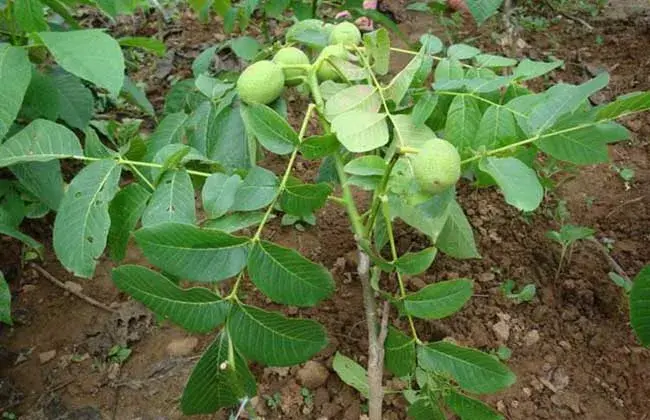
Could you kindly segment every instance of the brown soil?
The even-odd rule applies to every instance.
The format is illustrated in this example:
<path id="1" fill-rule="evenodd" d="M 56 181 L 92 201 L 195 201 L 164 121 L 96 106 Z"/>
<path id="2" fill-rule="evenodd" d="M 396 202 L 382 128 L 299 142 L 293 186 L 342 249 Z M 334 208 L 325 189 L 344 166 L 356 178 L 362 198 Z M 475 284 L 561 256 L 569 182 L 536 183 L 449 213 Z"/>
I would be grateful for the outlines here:
<path id="1" fill-rule="evenodd" d="M 545 237 L 545 231 L 560 227 L 552 216 L 559 200 L 565 200 L 574 224 L 595 228 L 598 239 L 612 243 L 611 256 L 632 275 L 650 260 L 650 116 L 646 114 L 624 121 L 633 134 L 631 141 L 611 147 L 613 164 L 635 169 L 635 177 L 627 186 L 608 164 L 585 168 L 577 176 L 562 174 L 558 191 L 546 199 L 543 208 L 527 219 L 505 204 L 497 191 L 461 187 L 460 200 L 474 226 L 482 260 L 459 261 L 441 256 L 425 276 L 408 281 L 412 291 L 428 283 L 460 276 L 474 278 L 476 295 L 460 313 L 441 322 L 418 322 L 423 339 L 451 339 L 489 351 L 503 344 L 513 351 L 508 364 L 517 374 L 518 382 L 505 392 L 487 399 L 510 419 L 645 419 L 650 409 L 650 353 L 639 346 L 630 331 L 624 294 L 606 277 L 611 268 L 596 245 L 585 242 L 575 245 L 570 260 L 556 279 L 560 248 Z M 21 418 L 114 419 L 181 419 L 178 403 L 186 377 L 210 337 L 201 335 L 195 344 L 184 331 L 165 323 L 157 324 L 152 316 L 115 289 L 110 280 L 111 261 L 102 260 L 92 281 L 82 281 L 66 274 L 50 252 L 42 266 L 60 280 L 80 283 L 84 293 L 110 305 L 117 313 L 109 313 L 65 293 L 30 268 L 20 268 L 20 245 L 4 238 L 0 241 L 0 264 L 14 292 L 13 314 L 17 325 L 0 329 L 0 408 L 21 414 Z M 601 100 L 634 90 L 650 90 L 650 72 L 648 20 L 641 14 L 621 20 L 592 20 L 593 33 L 578 23 L 564 19 L 545 33 L 522 33 L 517 54 L 538 59 L 551 54 L 566 61 L 566 70 L 556 74 L 559 80 L 583 82 L 598 67 L 610 70 L 613 81 Z M 367 341 L 359 286 L 350 254 L 354 247 L 343 210 L 330 205 L 319 213 L 318 227 L 300 231 L 273 222 L 266 235 L 327 266 L 336 277 L 337 291 L 332 299 L 313 309 L 282 308 L 249 290 L 251 301 L 285 313 L 313 318 L 326 325 L 331 344 L 315 358 L 331 370 L 332 355 L 338 350 L 364 364 Z M 360 419 L 363 400 L 332 373 L 314 378 L 314 369 L 253 367 L 259 381 L 258 414 L 269 419 Z M 204 27 L 184 15 L 166 39 L 174 49 L 173 66 L 183 76 L 196 53 L 219 38 L 219 23 Z M 384 5 L 396 15 L 406 33 L 414 37 L 431 29 L 433 19 L 422 14 L 401 11 L 404 4 L 396 0 Z M 534 282 L 539 292 L 533 302 L 518 305 L 504 297 L 498 286 L 509 278 L 521 285 Z M 459 40 L 474 36 L 487 52 L 504 53 L 493 39 L 498 27 L 473 28 L 470 24 L 455 33 Z M 178 73 L 154 84 L 155 63 L 142 69 L 138 77 L 148 81 L 155 105 L 160 105 L 161 87 Z M 109 347 L 119 343 L 130 346 L 134 353 L 121 367 L 105 360 Z M 404 403 L 400 398 L 387 397 L 385 419 L 404 419 Z M 397 234 L 401 251 L 420 246 L 421 239 L 405 228 Z M 300 390 L 307 374 L 318 384 L 305 399 Z M 316 172 L 314 163 L 299 162 L 299 173 L 307 178 Z M 49 243 L 47 225 L 29 226 L 42 241 Z M 144 263 L 137 250 L 131 249 L 126 263 Z M 185 352 L 171 354 L 168 344 L 186 344 Z M 38 360 L 51 350 L 57 351 L 51 361 Z M 604 45 L 596 45 L 596 35 L 603 36 Z M 280 167 L 281 162 L 269 161 L 269 167 Z M 224 412 L 208 418 L 228 418 Z"/>

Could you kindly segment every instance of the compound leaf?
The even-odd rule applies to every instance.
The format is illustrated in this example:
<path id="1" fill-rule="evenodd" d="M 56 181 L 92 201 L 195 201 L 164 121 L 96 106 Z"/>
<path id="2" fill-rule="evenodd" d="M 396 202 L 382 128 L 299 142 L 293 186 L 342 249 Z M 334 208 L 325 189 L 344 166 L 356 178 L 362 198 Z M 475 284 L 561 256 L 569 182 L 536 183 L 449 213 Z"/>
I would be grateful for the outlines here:
<path id="1" fill-rule="evenodd" d="M 245 267 L 248 253 L 249 243 L 248 238 L 236 237 L 220 231 L 209 229 L 202 229 L 193 225 L 177 223 L 164 223 L 141 229 L 135 233 L 135 237 L 145 256 L 150 262 L 167 273 L 182 278 L 202 282 L 213 282 L 229 278 L 237 274 Z"/>
<path id="2" fill-rule="evenodd" d="M 323 299 L 329 297 L 334 289 L 334 283 L 330 273 L 322 266 L 312 262 L 305 258 L 293 249 L 285 248 L 266 241 L 258 241 L 253 246 L 248 257 L 248 273 L 252 282 L 266 295 L 273 301 L 289 305 L 304 306 L 313 306 Z"/>
<path id="3" fill-rule="evenodd" d="M 157 315 L 170 320 L 188 331 L 196 333 L 206 333 L 224 323 L 231 304 L 205 288 L 197 287 L 185 289 L 179 287 L 166 277 L 161 274 L 144 267 L 136 265 L 123 265 L 113 270 L 112 278 L 116 286 L 121 290 L 141 302 Z"/>
<path id="4" fill-rule="evenodd" d="M 62 201 L 54 223 L 54 249 L 59 260 L 64 267 L 78 276 L 88 278 L 92 276 L 98 259 L 104 250 L 110 226 L 109 203 L 118 191 L 121 168 L 115 160 L 101 160 L 92 163 L 80 171 L 72 181 Z"/>
<path id="5" fill-rule="evenodd" d="M 233 307 L 228 318 L 227 329 L 237 349 L 241 351 L 247 358 L 261 362 L 269 366 L 288 366 L 298 364 L 306 361 L 326 346 L 327 340 L 324 328 L 318 323 L 312 320 L 287 318 L 277 313 L 269 312 L 250 306 L 240 304 Z"/>

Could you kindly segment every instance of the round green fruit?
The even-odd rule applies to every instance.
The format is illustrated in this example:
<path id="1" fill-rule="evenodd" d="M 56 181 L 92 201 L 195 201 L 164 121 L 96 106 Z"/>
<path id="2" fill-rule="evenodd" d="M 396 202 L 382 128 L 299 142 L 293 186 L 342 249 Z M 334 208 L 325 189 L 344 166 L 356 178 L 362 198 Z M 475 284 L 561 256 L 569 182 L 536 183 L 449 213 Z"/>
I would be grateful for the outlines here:
<path id="1" fill-rule="evenodd" d="M 278 51 L 273 58 L 273 62 L 279 65 L 310 65 L 309 59 L 305 53 L 299 49 L 294 47 L 285 47 Z M 288 86 L 296 86 L 302 82 L 301 76 L 305 75 L 306 71 L 305 69 L 295 68 L 285 68 L 283 69 L 285 80 L 285 84 Z"/>
<path id="2" fill-rule="evenodd" d="M 348 59 L 348 53 L 344 46 L 340 44 L 335 45 L 331 45 L 324 48 L 319 56 L 318 60 L 323 60 L 327 57 L 336 57 L 344 59 Z M 335 69 L 332 65 L 325 61 L 323 61 L 318 70 L 317 74 L 319 81 L 332 80 L 337 80 L 339 76 Z"/>
<path id="3" fill-rule="evenodd" d="M 422 191 L 433 194 L 439 193 L 453 185 L 459 180 L 461 173 L 461 161 L 460 156 L 456 148 L 450 142 L 440 139 L 433 139 L 424 143 L 417 154 L 410 156 L 414 176 Z"/>
<path id="4" fill-rule="evenodd" d="M 249 103 L 269 104 L 280 96 L 284 88 L 285 77 L 281 67 L 272 61 L 264 60 L 252 64 L 242 72 L 237 82 L 237 90 L 242 101 Z"/>
<path id="5" fill-rule="evenodd" d="M 342 44 L 347 45 L 358 45 L 361 41 L 361 35 L 360 31 L 357 26 L 350 22 L 345 21 L 340 23 L 335 26 L 330 34 L 329 41 L 330 45 Z"/>

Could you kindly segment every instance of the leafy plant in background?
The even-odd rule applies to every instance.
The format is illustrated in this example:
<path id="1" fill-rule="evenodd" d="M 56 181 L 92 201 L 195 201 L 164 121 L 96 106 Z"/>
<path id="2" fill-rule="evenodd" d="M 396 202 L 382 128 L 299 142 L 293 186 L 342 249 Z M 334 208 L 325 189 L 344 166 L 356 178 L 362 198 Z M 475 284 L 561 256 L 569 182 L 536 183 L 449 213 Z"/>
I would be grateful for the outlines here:
<path id="1" fill-rule="evenodd" d="M 520 291 L 516 292 L 514 291 L 516 284 L 514 280 L 508 279 L 501 285 L 501 289 L 505 297 L 513 301 L 517 304 L 525 302 L 529 302 L 533 300 L 536 295 L 536 286 L 533 284 L 526 284 Z"/>
<path id="2" fill-rule="evenodd" d="M 558 279 L 564 264 L 565 259 L 570 259 L 573 244 L 580 240 L 591 238 L 595 231 L 590 228 L 568 224 L 564 224 L 559 231 L 555 231 L 551 230 L 546 232 L 546 236 L 561 245 L 561 253 L 555 278 Z"/>
<path id="3" fill-rule="evenodd" d="M 122 89 L 124 66 L 119 44 L 101 31 L 37 32 L 17 46 L 0 45 L 0 87 L 4 98 L 0 168 L 8 167 L 19 180 L 11 185 L 14 197 L 24 189 L 56 211 L 53 247 L 62 265 L 79 277 L 91 277 L 105 248 L 116 262 L 122 260 L 131 235 L 155 270 L 135 265 L 122 265 L 113 271 L 114 284 L 158 314 L 194 333 L 214 333 L 214 339 L 194 368 L 180 402 L 186 414 L 209 413 L 224 407 L 243 406 L 256 392 L 255 380 L 247 365 L 251 360 L 267 366 L 287 366 L 305 362 L 327 345 L 325 328 L 313 320 L 290 317 L 250 305 L 245 292 L 254 288 L 275 303 L 309 308 L 330 297 L 336 288 L 330 272 L 293 250 L 263 239 L 265 227 L 277 212 L 306 219 L 329 201 L 345 207 L 358 251 L 358 276 L 362 286 L 369 345 L 367 368 L 342 354 L 335 355 L 334 366 L 340 377 L 367 397 L 370 420 L 382 418 L 383 367 L 410 384 L 402 393 L 410 404 L 407 414 L 416 419 L 443 419 L 446 408 L 466 419 L 493 419 L 502 417 L 473 396 L 497 392 L 514 383 L 515 375 L 492 355 L 446 341 L 427 342 L 417 329 L 416 319 L 442 319 L 460 310 L 472 295 L 472 281 L 466 277 L 440 282 L 409 292 L 402 277 L 426 272 L 439 251 L 456 258 L 479 257 L 469 222 L 456 198 L 455 185 L 462 173 L 478 187 L 498 186 L 507 202 L 525 213 L 537 209 L 545 193 L 532 166 L 538 152 L 580 165 L 607 161 L 607 143 L 628 138 L 628 131 L 613 120 L 650 108 L 650 93 L 633 93 L 593 108 L 586 99 L 607 85 L 606 73 L 580 85 L 558 84 L 539 94 L 525 88 L 526 81 L 555 70 L 562 62 L 521 61 L 485 53 L 465 44 L 445 46 L 436 36 L 423 35 L 419 51 L 396 50 L 414 57 L 392 80 L 387 78 L 391 47 L 387 30 L 381 29 L 363 36 L 342 26 L 333 27 L 316 20 L 303 20 L 287 30 L 286 45 L 303 46 L 311 53 L 306 63 L 290 63 L 266 50 L 237 79 L 231 74 L 211 74 L 203 53 L 193 65 L 194 79 L 178 83 L 166 98 L 163 118 L 149 139 L 140 137 L 135 124 L 121 124 L 110 130 L 100 125 L 101 140 L 87 118 L 81 127 L 71 124 L 58 106 L 51 114 L 38 113 L 23 126 L 13 122 L 26 106 L 47 102 L 30 100 L 30 63 L 26 50 L 47 49 L 62 68 L 117 96 Z M 287 121 L 287 105 L 281 96 L 285 82 L 299 83 L 297 89 L 309 97 L 298 132 Z M 400 255 L 392 226 L 399 220 L 424 235 L 430 243 L 424 248 Z M 292 176 L 297 158 L 322 162 L 315 183 Z M 279 176 L 257 164 L 266 153 L 287 156 L 285 171 Z M 64 189 L 59 163 L 62 158 L 86 164 Z M 409 325 L 405 332 L 390 325 L 390 307 Z M 351 187 L 369 192 L 369 205 L 362 208 Z M 21 176 L 23 166 L 43 171 L 48 176 Z M 309 135 L 307 129 L 314 116 L 320 123 L 320 132 Z M 83 134 L 83 148 L 76 133 L 55 121 L 60 118 Z M 200 190 L 202 209 L 197 215 L 195 191 Z"/>

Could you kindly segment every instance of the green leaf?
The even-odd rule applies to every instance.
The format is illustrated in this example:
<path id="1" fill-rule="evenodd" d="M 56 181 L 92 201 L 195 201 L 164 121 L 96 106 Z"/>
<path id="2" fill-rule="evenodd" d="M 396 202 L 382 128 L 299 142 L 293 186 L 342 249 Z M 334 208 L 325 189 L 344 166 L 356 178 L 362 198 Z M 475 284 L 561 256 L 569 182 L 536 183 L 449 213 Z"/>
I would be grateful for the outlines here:
<path id="1" fill-rule="evenodd" d="M 8 225 L 0 221 L 0 235 L 6 235 L 14 238 L 19 240 L 31 248 L 37 251 L 42 258 L 44 250 L 43 245 L 29 236 L 19 231 L 16 227 Z"/>
<path id="2" fill-rule="evenodd" d="M 547 136 L 546 135 L 535 143 L 537 147 L 545 153 L 557 159 L 570 162 L 581 165 L 585 165 L 601 163 L 605 163 L 609 161 L 609 156 L 607 144 L 629 138 L 629 133 L 626 128 L 616 123 L 610 122 L 582 128 L 559 134 Z M 559 131 L 563 128 L 570 128 L 567 126 L 561 127 L 557 126 L 553 129 Z"/>
<path id="3" fill-rule="evenodd" d="M 289 28 L 286 33 L 286 43 L 294 42 L 299 43 L 318 50 L 322 49 L 329 44 L 329 33 L 325 30 L 323 21 L 313 19 L 306 19 L 296 23 Z"/>
<path id="4" fill-rule="evenodd" d="M 431 265 L 437 253 L 437 249 L 434 247 L 430 247 L 418 252 L 412 253 L 407 253 L 399 257 L 395 262 L 396 269 L 404 274 L 413 275 L 421 274 L 426 271 Z"/>
<path id="5" fill-rule="evenodd" d="M 32 72 L 31 80 L 28 88 L 24 96 L 20 115 L 29 120 L 33 120 L 42 118 L 54 121 L 59 117 L 59 93 L 53 79 L 49 76 L 34 68 Z"/>
<path id="6" fill-rule="evenodd" d="M 138 86 L 126 75 L 123 86 L 121 94 L 128 102 L 144 111 L 147 115 L 151 116 L 155 116 L 155 111 L 152 104 L 147 97 L 143 89 Z"/>
<path id="7" fill-rule="evenodd" d="M 454 200 L 449 204 L 448 215 L 444 227 L 438 236 L 435 245 L 446 254 L 459 259 L 480 258 L 476 245 L 471 227 L 460 205 Z"/>
<path id="8" fill-rule="evenodd" d="M 410 405 L 407 411 L 408 417 L 417 420 L 446 420 L 447 416 L 442 412 L 438 405 L 437 401 L 433 401 L 429 398 L 422 398 L 418 399 Z"/>
<path id="9" fill-rule="evenodd" d="M 165 56 L 166 48 L 165 43 L 161 41 L 152 37 L 138 37 L 126 36 L 128 37 L 123 37 L 118 40 L 120 46 L 125 47 L 133 47 L 143 49 L 149 51 L 158 56 L 161 57 Z"/>
<path id="10" fill-rule="evenodd" d="M 497 68 L 514 66 L 517 65 L 517 60 L 510 58 L 495 55 L 487 54 L 480 54 L 476 56 L 475 55 L 474 59 L 477 65 L 481 67 Z"/>
<path id="11" fill-rule="evenodd" d="M 563 66 L 564 62 L 560 60 L 549 62 L 538 62 L 525 58 L 517 66 L 514 71 L 514 75 L 517 80 L 523 81 L 532 79 L 546 74 L 559 67 Z"/>
<path id="12" fill-rule="evenodd" d="M 203 23 L 207 23 L 209 18 L 210 8 L 213 0 L 189 0 L 188 2 L 191 8 L 196 12 L 198 16 L 198 20 Z"/>
<path id="13" fill-rule="evenodd" d="M 434 74 L 434 79 L 436 83 L 444 81 L 453 80 L 464 80 L 464 71 L 461 62 L 457 58 L 451 57 L 453 58 L 445 58 L 440 61 L 436 67 Z"/>
<path id="14" fill-rule="evenodd" d="M 390 50 L 390 36 L 388 31 L 384 27 L 377 30 L 363 35 L 363 41 L 369 56 L 373 60 L 372 69 L 378 75 L 385 75 L 389 72 Z"/>
<path id="15" fill-rule="evenodd" d="M 218 79 L 208 76 L 204 74 L 199 74 L 195 80 L 195 85 L 197 89 L 211 100 L 214 101 L 221 97 L 232 88 L 235 86 L 231 83 L 225 83 Z"/>
<path id="16" fill-rule="evenodd" d="M 199 105 L 205 101 L 205 96 L 196 88 L 194 79 L 185 79 L 175 83 L 168 92 L 165 97 L 164 114 L 168 114 L 180 112 L 185 112 L 192 113 Z"/>
<path id="17" fill-rule="evenodd" d="M 248 368 L 246 361 L 238 352 L 232 352 L 232 345 L 227 333 L 224 331 L 217 335 L 216 339 L 206 350 L 194 368 L 185 387 L 181 400 L 181 409 L 184 415 L 205 414 L 212 414 L 220 409 L 238 405 L 243 398 L 256 396 L 257 392 L 255 379 Z"/>
<path id="18" fill-rule="evenodd" d="M 240 112 L 237 106 L 230 106 L 217 113 L 210 126 L 206 148 L 206 156 L 211 160 L 218 162 L 225 167 L 232 169 L 242 169 L 250 167 L 253 160 L 249 151 L 249 145 L 248 138 Z"/>
<path id="19" fill-rule="evenodd" d="M 313 306 L 331 295 L 334 289 L 334 283 L 330 274 L 323 266 L 314 263 L 305 258 L 293 249 L 285 248 L 266 241 L 258 241 L 252 247 L 248 260 L 248 273 L 251 280 L 259 290 L 275 302 L 291 305 L 302 306 Z"/>
<path id="20" fill-rule="evenodd" d="M 94 109 L 94 99 L 91 91 L 84 86 L 80 79 L 69 73 L 61 72 L 54 72 L 51 76 L 58 92 L 58 114 L 60 118 L 72 127 L 84 130 L 88 125 L 93 115 Z"/>
<path id="21" fill-rule="evenodd" d="M 235 195 L 235 199 L 231 209 L 233 211 L 248 211 L 257 210 L 270 204 L 276 196 L 278 188 L 278 178 L 270 171 L 261 167 L 255 166 L 248 173 L 239 187 Z"/>
<path id="22" fill-rule="evenodd" d="M 520 139 L 520 136 L 518 132 L 517 125 L 514 115 L 503 107 L 494 105 L 490 105 L 485 112 L 482 117 L 475 137 L 472 143 L 472 148 L 477 149 L 482 146 L 489 150 L 511 144 Z"/>
<path id="23" fill-rule="evenodd" d="M 416 103 L 414 107 L 411 115 L 412 115 L 413 124 L 416 126 L 420 126 L 424 124 L 428 120 L 436 106 L 438 102 L 439 96 L 427 90 L 420 98 Z"/>
<path id="24" fill-rule="evenodd" d="M 531 132 L 527 134 L 536 134 L 544 132 L 555 124 L 561 116 L 568 114 L 574 111 L 581 105 L 588 100 L 589 96 L 607 86 L 609 81 L 609 77 L 607 73 L 603 73 L 593 79 L 578 86 L 559 84 L 552 87 L 543 94 L 543 100 L 531 110 L 528 120 Z"/>
<path id="25" fill-rule="evenodd" d="M 305 159 L 313 160 L 322 158 L 335 152 L 339 149 L 339 142 L 334 134 L 324 134 L 326 135 L 315 136 L 311 136 L 303 140 L 299 147 L 300 152 Z"/>
<path id="26" fill-rule="evenodd" d="M 126 255 L 126 250 L 131 233 L 135 228 L 146 207 L 147 203 L 151 195 L 145 188 L 136 183 L 132 183 L 118 192 L 109 207 L 109 212 L 111 223 L 108 235 L 108 247 L 111 257 L 115 261 L 122 261 Z"/>
<path id="27" fill-rule="evenodd" d="M 436 36 L 428 33 L 422 35 L 419 40 L 419 41 L 422 46 L 424 53 L 428 55 L 438 54 L 442 51 L 444 47 L 443 42 Z"/>
<path id="28" fill-rule="evenodd" d="M 169 170 L 164 173 L 145 210 L 142 216 L 142 224 L 146 227 L 161 223 L 172 222 L 192 224 L 196 222 L 196 215 L 194 193 L 191 179 L 188 173 L 184 170 Z"/>
<path id="29" fill-rule="evenodd" d="M 347 112 L 356 110 L 374 113 L 379 111 L 381 104 L 381 99 L 377 91 L 374 87 L 367 85 L 354 85 L 339 91 L 326 102 L 325 111 L 326 118 L 331 121 L 337 116 Z"/>
<path id="30" fill-rule="evenodd" d="M 245 213 L 232 213 L 224 216 L 218 219 L 210 220 L 207 221 L 202 225 L 206 228 L 215 229 L 228 233 L 232 233 L 250 227 L 259 225 L 264 217 L 264 212 L 247 212 Z M 269 215 L 270 219 L 274 218 L 274 215 Z"/>
<path id="31" fill-rule="evenodd" d="M 640 342 L 646 347 L 650 346 L 650 266 L 645 266 L 637 275 L 634 280 L 630 294 L 630 316 L 631 324 Z"/>
<path id="32" fill-rule="evenodd" d="M 410 294 L 403 298 L 404 311 L 412 316 L 423 319 L 439 319 L 447 317 L 459 311 L 470 298 L 473 290 L 472 280 L 464 278 L 435 283 L 427 286 L 415 293 Z"/>
<path id="33" fill-rule="evenodd" d="M 385 359 L 386 368 L 396 376 L 400 378 L 414 373 L 416 364 L 415 339 L 408 336 L 390 325 L 384 346 L 385 348 Z"/>
<path id="34" fill-rule="evenodd" d="M 597 117 L 598 120 L 611 119 L 618 118 L 629 113 L 637 112 L 650 109 L 650 92 L 634 92 L 620 96 L 614 101 L 598 108 Z"/>
<path id="35" fill-rule="evenodd" d="M 203 206 L 209 218 L 218 218 L 224 215 L 230 208 L 234 202 L 236 193 L 238 188 L 242 182 L 241 178 L 237 175 L 228 176 L 222 173 L 213 173 L 206 180 L 202 190 L 202 196 Z"/>
<path id="36" fill-rule="evenodd" d="M 213 62 L 215 53 L 218 47 L 215 45 L 204 50 L 197 56 L 192 65 L 193 76 L 197 77 L 202 74 L 208 73 Z"/>
<path id="37" fill-rule="evenodd" d="M 20 182 L 22 186 L 37 197 L 51 209 L 56 211 L 59 207 L 64 194 L 64 184 L 59 162 L 55 161 L 47 162 L 32 162 L 13 165 L 9 168 Z"/>
<path id="38" fill-rule="evenodd" d="M 249 242 L 247 238 L 236 237 L 220 231 L 209 229 L 202 229 L 193 225 L 176 223 L 164 223 L 141 229 L 135 233 L 135 237 L 145 256 L 150 262 L 165 272 L 180 278 L 202 282 L 214 282 L 229 278 L 237 274 L 245 267 L 248 254 Z"/>
<path id="39" fill-rule="evenodd" d="M 30 32 L 47 31 L 49 28 L 45 17 L 43 4 L 37 0 L 19 0 L 14 3 L 13 11 L 16 22 L 24 32 Z"/>
<path id="40" fill-rule="evenodd" d="M 187 115 L 182 112 L 167 115 L 159 124 L 154 132 L 148 140 L 147 150 L 148 148 L 147 156 L 150 160 L 165 146 L 174 143 L 181 143 L 185 132 L 185 123 L 187 119 Z"/>
<path id="41" fill-rule="evenodd" d="M 93 29 L 62 32 L 38 32 L 39 37 L 52 54 L 59 65 L 69 72 L 106 89 L 116 97 L 123 86 L 125 65 L 123 56 L 118 42 L 102 30 Z"/>
<path id="42" fill-rule="evenodd" d="M 310 215 L 315 211 L 323 207 L 332 191 L 331 187 L 327 183 L 309 184 L 302 184 L 300 181 L 290 178 L 280 198 L 280 205 L 285 212 L 293 215 L 305 217 Z"/>
<path id="43" fill-rule="evenodd" d="M 12 125 L 18 114 L 25 94 L 29 85 L 32 72 L 26 49 L 11 46 L 3 42 L 0 46 L 0 97 L 3 99 L 0 102 L 0 140 L 6 135 Z M 4 156 L 4 153 L 0 153 L 0 162 Z"/>
<path id="44" fill-rule="evenodd" d="M 0 321 L 8 325 L 14 325 L 11 317 L 11 293 L 8 285 L 2 272 L 0 270 Z"/>
<path id="45" fill-rule="evenodd" d="M 420 51 L 393 79 L 385 90 L 384 95 L 387 100 L 392 100 L 395 104 L 399 104 L 405 96 L 408 89 L 413 81 L 415 76 L 422 64 L 423 58 L 422 51 Z"/>
<path id="46" fill-rule="evenodd" d="M 166 277 L 156 272 L 144 267 L 136 265 L 123 265 L 113 270 L 112 280 L 118 288 L 144 304 L 159 317 L 168 319 L 190 332 L 199 333 L 206 333 L 224 323 L 231 304 L 205 288 L 199 287 L 184 289 L 179 287 Z"/>
<path id="47" fill-rule="evenodd" d="M 391 215 L 399 218 L 409 225 L 417 229 L 421 232 L 430 237 L 435 242 L 439 237 L 448 223 L 448 210 L 453 198 L 453 194 L 449 193 L 444 193 L 436 196 L 423 204 L 415 206 L 405 202 L 401 197 L 391 196 L 389 200 Z"/>
<path id="48" fill-rule="evenodd" d="M 240 36 L 242 37 L 235 38 L 230 41 L 230 46 L 236 56 L 244 60 L 248 61 L 252 61 L 260 51 L 262 46 L 257 40 L 251 37 L 247 36 Z"/>
<path id="49" fill-rule="evenodd" d="M 448 113 L 445 128 L 444 139 L 455 145 L 463 157 L 467 155 L 466 148 L 474 144 L 474 140 L 478 132 L 482 115 L 477 101 L 475 98 L 467 96 L 456 96 L 451 103 Z"/>
<path id="50" fill-rule="evenodd" d="M 515 374 L 504 365 L 490 355 L 474 349 L 462 347 L 443 341 L 422 346 L 418 346 L 417 350 L 419 366 L 426 370 L 450 376 L 464 390 L 478 394 L 495 393 L 508 387 L 514 383 L 516 379 Z"/>
<path id="51" fill-rule="evenodd" d="M 502 4 L 503 0 L 466 0 L 466 5 L 476 22 L 480 25 L 491 16 L 496 13 L 498 9 Z"/>
<path id="52" fill-rule="evenodd" d="M 477 48 L 463 43 L 459 43 L 450 46 L 447 51 L 447 56 L 450 58 L 454 58 L 458 60 L 462 60 L 469 59 L 473 58 L 480 54 L 480 50 Z"/>
<path id="53" fill-rule="evenodd" d="M 355 110 L 350 112 L 338 115 L 332 122 L 332 129 L 341 143 L 350 151 L 356 153 L 361 153 L 373 150 L 388 143 L 389 137 L 388 127 L 386 119 L 386 114 Z"/>
<path id="54" fill-rule="evenodd" d="M 544 190 L 540 183 L 535 171 L 518 159 L 511 157 L 504 158 L 486 157 L 479 162 L 479 169 L 487 173 L 492 176 L 501 189 L 507 203 L 523 211 L 534 211 L 540 204 L 544 194 Z"/>
<path id="55" fill-rule="evenodd" d="M 63 19 L 72 29 L 80 29 L 80 25 L 70 11 L 70 10 L 66 4 L 63 0 L 42 0 L 40 1 L 51 9 Z"/>
<path id="56" fill-rule="evenodd" d="M 395 136 L 399 138 L 403 145 L 418 148 L 428 141 L 437 138 L 432 129 L 425 125 L 417 125 L 414 117 L 407 114 L 400 114 L 398 115 L 394 115 L 391 120 L 393 122 L 394 128 Z"/>
<path id="57" fill-rule="evenodd" d="M 59 260 L 63 266 L 77 276 L 88 278 L 92 277 L 98 259 L 104 251 L 111 222 L 109 214 L 109 203 L 118 191 L 121 168 L 115 160 L 101 160 L 92 163 L 80 171 L 70 184 L 62 201 L 55 220 L 53 237 L 54 249 Z"/>
<path id="58" fill-rule="evenodd" d="M 289 6 L 291 0 L 270 0 L 264 3 L 264 11 L 267 16 L 273 18 L 277 18 L 281 17 L 283 13 Z"/>
<path id="59" fill-rule="evenodd" d="M 344 166 L 344 171 L 348 174 L 365 176 L 374 175 L 382 176 L 387 168 L 387 164 L 381 157 L 374 155 L 367 155 L 352 160 Z"/>
<path id="60" fill-rule="evenodd" d="M 286 119 L 282 117 L 271 108 L 262 104 L 253 104 L 241 107 L 241 116 L 248 131 L 257 138 L 260 143 L 268 150 L 276 154 L 286 154 L 291 153 L 299 142 L 298 135 L 288 123 Z"/>
<path id="61" fill-rule="evenodd" d="M 474 420 L 478 419 L 485 420 L 504 420 L 504 417 L 479 400 L 466 396 L 456 391 L 453 390 L 444 396 L 444 401 L 455 414 L 459 416 L 461 420 Z"/>
<path id="62" fill-rule="evenodd" d="M 305 362 L 325 347 L 328 342 L 324 328 L 318 323 L 312 320 L 287 318 L 277 313 L 269 312 L 250 306 L 240 304 L 233 307 L 227 321 L 227 329 L 237 349 L 248 358 L 262 363 L 268 366 L 289 366 Z"/>
<path id="63" fill-rule="evenodd" d="M 334 355 L 333 364 L 333 368 L 341 380 L 358 391 L 363 397 L 368 398 L 369 394 L 369 390 L 368 375 L 365 369 L 355 361 L 338 352 Z"/>

